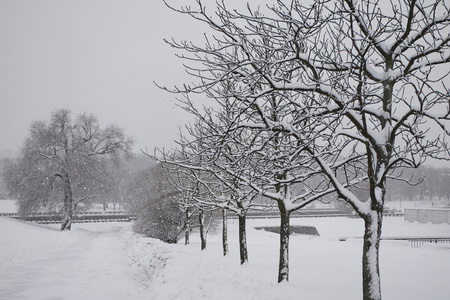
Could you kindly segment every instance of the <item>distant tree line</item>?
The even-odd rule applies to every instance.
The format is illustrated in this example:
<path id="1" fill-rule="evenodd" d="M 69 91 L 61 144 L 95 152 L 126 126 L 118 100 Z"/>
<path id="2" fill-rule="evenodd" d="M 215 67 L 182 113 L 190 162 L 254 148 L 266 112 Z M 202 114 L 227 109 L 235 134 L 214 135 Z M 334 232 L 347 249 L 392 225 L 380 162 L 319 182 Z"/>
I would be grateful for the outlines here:
<path id="1" fill-rule="evenodd" d="M 389 189 L 387 195 L 389 200 L 422 201 L 435 201 L 437 202 L 446 201 L 450 203 L 450 168 L 437 168 L 425 166 L 422 166 L 417 169 L 411 169 L 403 170 L 403 178 L 409 178 L 408 182 L 401 180 L 389 180 L 388 185 Z"/>

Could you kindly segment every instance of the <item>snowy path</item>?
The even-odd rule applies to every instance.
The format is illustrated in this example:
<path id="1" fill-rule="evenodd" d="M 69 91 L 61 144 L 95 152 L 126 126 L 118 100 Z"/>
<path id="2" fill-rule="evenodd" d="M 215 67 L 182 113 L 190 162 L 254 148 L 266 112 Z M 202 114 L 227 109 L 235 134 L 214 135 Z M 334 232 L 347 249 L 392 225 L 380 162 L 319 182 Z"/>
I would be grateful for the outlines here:
<path id="1" fill-rule="evenodd" d="M 279 235 L 274 233 L 255 230 L 254 226 L 273 226 L 279 224 L 277 219 L 257 219 L 248 221 L 249 263 L 243 266 L 239 265 L 238 232 L 238 221 L 231 220 L 229 226 L 229 239 L 230 253 L 226 258 L 222 255 L 220 230 L 209 233 L 206 251 L 200 251 L 200 242 L 198 234 L 191 234 L 191 244 L 166 244 L 158 240 L 143 237 L 132 232 L 130 223 L 108 223 L 76 224 L 71 232 L 60 232 L 55 225 L 37 225 L 0 217 L 0 300 L 72 300 L 76 299 L 97 300 L 208 300 L 214 299 L 227 300 L 335 299 L 358 300 L 362 299 L 361 284 L 361 239 L 350 239 L 343 243 L 337 238 L 343 236 L 357 237 L 362 235 L 362 220 L 347 218 L 316 218 L 291 220 L 293 225 L 313 225 L 319 230 L 320 237 L 292 235 L 290 245 L 290 283 L 276 284 Z M 382 289 L 384 299 L 428 299 L 445 300 L 449 299 L 450 244 L 425 244 L 419 248 L 412 248 L 407 241 L 383 241 L 381 247 L 381 259 Z M 387 218 L 384 222 L 383 236 L 447 236 L 450 232 L 450 224 L 431 224 L 408 223 L 398 218 Z"/>
<path id="2" fill-rule="evenodd" d="M 129 265 L 123 247 L 123 242 L 119 237 L 124 227 L 119 225 L 114 227 L 94 229 L 95 231 L 80 229 L 69 232 L 63 232 L 57 233 L 61 240 L 48 239 L 55 244 L 43 253 L 41 252 L 18 261 L 14 261 L 1 267 L 0 276 L 0 299 L 90 299 L 144 299 L 145 290 L 134 279 L 133 266 Z"/>

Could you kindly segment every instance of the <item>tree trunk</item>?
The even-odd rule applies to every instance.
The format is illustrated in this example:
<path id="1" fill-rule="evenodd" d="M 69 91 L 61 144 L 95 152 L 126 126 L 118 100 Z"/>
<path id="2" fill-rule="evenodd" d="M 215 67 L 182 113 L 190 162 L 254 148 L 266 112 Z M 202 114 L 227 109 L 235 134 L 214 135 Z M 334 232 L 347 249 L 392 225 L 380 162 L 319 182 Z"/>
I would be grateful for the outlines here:
<path id="1" fill-rule="evenodd" d="M 67 230 L 70 231 L 71 229 L 73 213 L 73 211 L 71 207 L 73 205 L 69 204 L 68 205 L 67 207 L 66 205 L 64 217 L 62 221 L 61 227 L 61 231 Z"/>
<path id="2" fill-rule="evenodd" d="M 185 215 L 186 220 L 185 225 L 185 245 L 188 245 L 190 242 L 189 237 L 190 239 L 190 221 L 189 210 L 190 209 L 186 208 Z"/>
<path id="3" fill-rule="evenodd" d="M 279 262 L 278 279 L 278 283 L 285 281 L 289 281 L 289 245 L 290 223 L 290 212 L 286 210 L 283 203 L 279 203 L 279 207 L 281 220 L 280 225 L 280 245 Z"/>
<path id="4" fill-rule="evenodd" d="M 245 211 L 241 211 L 238 218 L 239 222 L 239 241 L 240 255 L 240 259 L 241 265 L 247 262 L 248 262 L 248 253 L 247 249 L 246 232 L 246 213 Z"/>
<path id="5" fill-rule="evenodd" d="M 199 222 L 200 230 L 201 246 L 201 250 L 207 249 L 206 248 L 206 233 L 204 223 L 204 214 L 203 210 L 199 210 Z"/>
<path id="6" fill-rule="evenodd" d="M 72 221 L 73 213 L 73 197 L 72 192 L 71 185 L 68 173 L 65 170 L 61 173 L 63 174 L 64 190 L 64 217 L 62 221 L 61 228 L 62 232 L 64 230 L 71 230 Z"/>
<path id="7" fill-rule="evenodd" d="M 379 248 L 382 224 L 382 211 L 373 211 L 371 214 L 364 217 L 365 226 L 365 230 L 363 246 L 362 268 L 363 276 L 363 300 L 381 300 L 381 289 L 379 263 Z"/>
<path id="8" fill-rule="evenodd" d="M 225 256 L 227 255 L 229 251 L 228 246 L 228 234 L 227 215 L 227 209 L 223 208 L 222 211 L 223 224 L 222 231 L 222 237 L 223 251 L 223 255 Z"/>

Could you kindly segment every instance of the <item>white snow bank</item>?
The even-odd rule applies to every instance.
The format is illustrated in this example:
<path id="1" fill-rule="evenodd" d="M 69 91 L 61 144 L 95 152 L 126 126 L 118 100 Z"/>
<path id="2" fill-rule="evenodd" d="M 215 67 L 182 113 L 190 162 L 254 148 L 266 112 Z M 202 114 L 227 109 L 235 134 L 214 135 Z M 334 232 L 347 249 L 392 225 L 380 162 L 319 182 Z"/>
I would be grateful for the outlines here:
<path id="1" fill-rule="evenodd" d="M 121 299 L 147 299 L 148 292 L 143 285 L 134 280 L 134 275 L 140 269 L 128 260 L 124 246 L 124 231 L 129 230 L 130 224 L 112 223 L 76 224 L 71 232 L 60 232 L 57 225 L 40 226 L 0 217 L 0 246 L 0 299 L 31 299 L 35 300 L 64 299 L 106 299 L 110 300 Z"/>
<path id="2" fill-rule="evenodd" d="M 249 263 L 243 266 L 239 266 L 239 252 L 237 240 L 237 221 L 230 221 L 230 255 L 224 258 L 222 254 L 220 234 L 209 235 L 206 250 L 200 252 L 200 242 L 197 234 L 191 236 L 191 244 L 185 247 L 182 243 L 174 245 L 168 245 L 150 238 L 136 238 L 134 245 L 136 262 L 146 269 L 152 280 L 150 286 L 151 294 L 150 299 L 320 299 L 361 299 L 361 261 L 362 239 L 356 238 L 341 243 L 337 238 L 341 236 L 361 237 L 363 232 L 363 222 L 359 219 L 337 218 L 316 218 L 312 219 L 292 219 L 292 225 L 316 226 L 321 236 L 317 237 L 297 235 L 291 236 L 290 259 L 290 283 L 277 284 L 278 254 L 279 235 L 273 233 L 254 230 L 253 226 L 264 226 L 279 225 L 277 219 L 255 220 L 248 220 Z M 382 290 L 384 299 L 447 299 L 450 289 L 447 284 L 450 267 L 450 244 L 425 245 L 420 248 L 411 248 L 408 242 L 382 241 L 381 257 Z M 384 236 L 400 236 L 449 235 L 450 226 L 429 224 L 407 223 L 400 218 L 385 218 Z"/>

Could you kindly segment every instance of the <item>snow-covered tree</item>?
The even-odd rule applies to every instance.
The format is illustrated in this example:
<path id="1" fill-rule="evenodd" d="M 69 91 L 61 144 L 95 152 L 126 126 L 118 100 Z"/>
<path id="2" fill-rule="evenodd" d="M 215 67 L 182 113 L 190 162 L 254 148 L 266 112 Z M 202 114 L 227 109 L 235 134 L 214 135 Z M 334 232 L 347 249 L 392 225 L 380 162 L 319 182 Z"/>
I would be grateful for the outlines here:
<path id="1" fill-rule="evenodd" d="M 193 218 L 197 210 L 193 197 L 195 190 L 195 184 L 192 180 L 194 175 L 192 171 L 186 170 L 177 166 L 162 164 L 169 182 L 174 188 L 180 192 L 180 196 L 178 199 L 178 204 L 180 208 L 184 213 L 185 225 L 184 229 L 185 245 L 189 245 L 190 241 L 191 224 L 193 223 Z M 201 236 L 202 241 L 206 237 Z M 205 242 L 201 243 L 205 245 Z"/>
<path id="2" fill-rule="evenodd" d="M 205 222 L 205 212 L 209 217 L 207 223 L 211 224 L 212 213 L 220 209 L 226 209 L 223 194 L 224 190 L 220 185 L 220 181 L 217 181 L 207 169 L 202 167 L 198 155 L 194 155 L 183 146 L 181 151 L 176 149 L 169 152 L 165 151 L 161 151 L 159 156 L 153 156 L 157 159 L 161 161 L 166 173 L 168 180 L 173 187 L 179 191 L 182 196 L 179 199 L 179 205 L 185 214 L 187 220 L 185 238 L 185 244 L 188 244 L 190 225 L 193 214 L 198 216 L 198 223 L 201 242 L 201 250 L 206 249 L 206 234 L 208 230 L 208 226 Z M 226 229 L 223 230 L 224 238 L 224 255 L 228 254 L 226 235 Z M 227 224 L 224 218 L 223 224 Z M 185 141 L 183 137 L 181 140 Z"/>
<path id="3" fill-rule="evenodd" d="M 165 162 L 193 170 L 207 172 L 220 183 L 221 189 L 213 191 L 214 182 L 198 181 L 205 185 L 215 201 L 207 204 L 236 212 L 239 220 L 239 239 L 241 263 L 247 262 L 248 256 L 246 238 L 246 212 L 251 209 L 265 209 L 277 206 L 281 215 L 280 232 L 279 281 L 288 280 L 289 270 L 289 222 L 291 213 L 334 191 L 333 187 L 324 178 L 318 165 L 310 155 L 298 147 L 297 140 L 280 131 L 274 133 L 249 126 L 241 126 L 245 119 L 246 124 L 262 122 L 259 114 L 249 115 L 247 107 L 239 107 L 239 101 L 228 98 L 219 99 L 220 110 L 208 108 L 202 113 L 197 110 L 187 97 L 183 102 L 184 108 L 196 116 L 197 120 L 193 125 L 187 127 L 193 141 L 182 140 L 183 148 L 189 148 L 191 156 L 178 155 L 178 157 L 163 155 Z M 277 97 L 271 97 L 268 102 L 271 107 L 271 119 L 285 118 L 290 110 L 277 108 Z M 253 199 L 259 195 L 271 200 L 269 207 L 256 203 Z M 332 151 L 326 156 L 335 155 Z M 201 203 L 206 203 L 202 198 Z"/>
<path id="4" fill-rule="evenodd" d="M 183 230 L 185 226 L 186 220 L 178 202 L 182 196 L 180 192 L 171 185 L 168 181 L 164 170 L 160 164 L 156 164 L 148 168 L 140 171 L 134 175 L 128 188 L 127 196 L 130 200 L 130 210 L 138 215 L 133 227 L 135 231 L 149 237 L 156 238 L 168 243 L 177 243 L 180 234 Z"/>
<path id="5" fill-rule="evenodd" d="M 397 167 L 418 167 L 427 156 L 449 160 L 449 152 L 444 137 L 449 134 L 449 91 L 446 86 L 447 72 L 441 70 L 450 60 L 450 9 L 447 1 L 405 0 L 375 1 L 371 0 L 318 0 L 307 3 L 300 1 L 277 1 L 276 5 L 267 8 L 264 12 L 250 10 L 246 13 L 228 10 L 224 1 L 219 1 L 214 15 L 210 15 L 201 1 L 197 0 L 198 9 L 184 8 L 177 10 L 207 24 L 214 32 L 203 47 L 187 42 L 168 42 L 174 47 L 185 51 L 182 57 L 190 62 L 187 70 L 200 82 L 177 90 L 181 92 L 204 93 L 213 99 L 233 97 L 258 114 L 261 122 L 254 124 L 243 123 L 239 125 L 275 133 L 282 132 L 297 140 L 298 147 L 309 153 L 340 197 L 349 203 L 365 223 L 363 250 L 363 299 L 381 299 L 381 290 L 379 266 L 379 249 L 387 179 Z M 278 106 L 289 105 L 291 113 L 287 118 L 273 120 L 267 97 L 278 93 L 291 94 L 295 97 L 284 96 Z M 359 179 L 369 181 L 368 197 L 360 200 L 348 187 L 350 182 Z M 352 158 L 365 157 L 364 166 L 354 165 L 355 160 L 339 160 L 343 157 Z M 341 155 L 328 156 L 324 146 L 334 146 Z M 220 83 L 225 80 L 232 83 L 233 89 L 223 90 Z M 305 125 L 314 124 L 310 135 L 305 136 Z"/>
<path id="6" fill-rule="evenodd" d="M 40 121 L 33 122 L 30 127 L 30 132 L 23 146 L 21 155 L 17 160 L 9 162 L 5 174 L 11 191 L 19 201 L 19 213 L 23 215 L 33 212 L 50 203 L 55 207 L 62 207 L 64 214 L 60 230 L 70 230 L 74 211 L 79 203 L 98 197 L 103 197 L 109 193 L 108 185 L 110 180 L 107 166 L 113 161 L 117 163 L 122 155 L 130 155 L 132 140 L 125 135 L 122 129 L 114 125 L 102 129 L 95 115 L 82 114 L 73 119 L 70 110 L 61 109 L 52 113 L 50 122 Z"/>
<path id="7" fill-rule="evenodd" d="M 239 243 L 241 264 L 248 261 L 248 255 L 246 237 L 246 215 L 251 206 L 255 193 L 242 185 L 236 178 L 217 168 L 218 160 L 226 159 L 220 156 L 217 143 L 223 143 L 219 138 L 221 134 L 219 128 L 211 127 L 212 122 L 205 122 L 206 118 L 210 118 L 211 109 L 207 111 L 206 115 L 197 119 L 195 123 L 186 127 L 193 140 L 189 140 L 182 136 L 178 142 L 181 150 L 174 149 L 170 152 L 160 151 L 156 158 L 164 162 L 173 179 L 178 179 L 173 184 L 185 195 L 188 200 L 189 205 L 199 211 L 207 211 L 222 210 L 222 235 L 224 256 L 228 253 L 227 227 L 227 214 L 230 210 L 239 216 Z M 231 163 L 232 158 L 228 157 L 227 162 Z M 190 106 L 188 110 L 196 108 Z"/>

